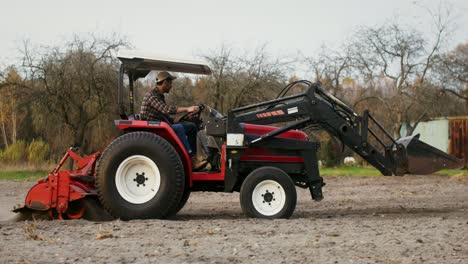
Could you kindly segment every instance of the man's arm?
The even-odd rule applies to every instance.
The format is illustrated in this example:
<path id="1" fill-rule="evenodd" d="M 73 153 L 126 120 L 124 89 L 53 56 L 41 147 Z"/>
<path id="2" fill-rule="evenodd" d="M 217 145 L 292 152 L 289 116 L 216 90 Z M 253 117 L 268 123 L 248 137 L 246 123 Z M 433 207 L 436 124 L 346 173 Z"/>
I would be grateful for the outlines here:
<path id="1" fill-rule="evenodd" d="M 194 113 L 198 111 L 199 111 L 199 107 L 197 106 L 191 106 L 189 107 L 177 107 L 176 109 L 177 113 L 181 113 L 185 112 Z"/>
<path id="2" fill-rule="evenodd" d="M 197 106 L 183 107 L 170 106 L 163 101 L 158 98 L 154 97 L 153 96 L 150 100 L 151 107 L 162 113 L 169 115 L 186 112 L 193 113 L 197 112 L 200 108 Z"/>

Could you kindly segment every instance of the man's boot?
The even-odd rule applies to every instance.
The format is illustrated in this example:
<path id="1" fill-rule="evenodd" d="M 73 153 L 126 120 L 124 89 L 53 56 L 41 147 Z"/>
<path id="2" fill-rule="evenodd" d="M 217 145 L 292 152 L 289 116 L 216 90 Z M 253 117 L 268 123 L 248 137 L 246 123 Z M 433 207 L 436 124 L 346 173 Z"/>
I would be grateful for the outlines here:
<path id="1" fill-rule="evenodd" d="M 191 157 L 192 170 L 195 171 L 196 171 L 202 168 L 207 164 L 207 160 L 199 160 L 196 155 L 195 155 Z"/>

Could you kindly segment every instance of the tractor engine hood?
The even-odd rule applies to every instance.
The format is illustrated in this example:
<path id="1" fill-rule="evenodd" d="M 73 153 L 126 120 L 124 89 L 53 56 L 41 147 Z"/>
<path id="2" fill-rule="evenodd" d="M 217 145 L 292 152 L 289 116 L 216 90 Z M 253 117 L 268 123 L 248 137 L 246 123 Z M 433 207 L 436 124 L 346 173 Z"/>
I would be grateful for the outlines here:
<path id="1" fill-rule="evenodd" d="M 252 124 L 244 123 L 246 124 L 241 123 L 241 127 L 243 127 L 244 133 L 244 134 L 257 135 L 261 136 L 279 129 L 279 127 L 263 125 Z M 306 141 L 308 140 L 308 135 L 303 132 L 299 130 L 290 130 L 276 136 L 279 138 L 282 138 L 299 140 Z"/>

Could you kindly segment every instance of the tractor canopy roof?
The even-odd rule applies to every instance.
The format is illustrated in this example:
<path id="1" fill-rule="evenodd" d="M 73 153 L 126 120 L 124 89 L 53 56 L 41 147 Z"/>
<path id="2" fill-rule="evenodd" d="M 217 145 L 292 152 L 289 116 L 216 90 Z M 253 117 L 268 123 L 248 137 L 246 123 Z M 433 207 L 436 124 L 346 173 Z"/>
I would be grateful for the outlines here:
<path id="1" fill-rule="evenodd" d="M 163 71 L 210 75 L 212 72 L 208 65 L 202 62 L 167 57 L 161 56 L 157 54 L 138 51 L 130 50 L 124 50 L 118 52 L 117 58 L 122 62 L 122 66 L 126 74 L 130 72 L 133 74 L 134 80 L 144 77 L 150 72 L 154 70 L 157 71 Z"/>

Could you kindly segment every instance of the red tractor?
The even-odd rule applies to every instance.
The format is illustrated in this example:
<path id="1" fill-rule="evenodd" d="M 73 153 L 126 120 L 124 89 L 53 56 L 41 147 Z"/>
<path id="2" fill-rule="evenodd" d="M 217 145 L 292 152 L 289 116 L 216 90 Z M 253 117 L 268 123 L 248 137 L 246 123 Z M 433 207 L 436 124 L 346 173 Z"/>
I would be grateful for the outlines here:
<path id="1" fill-rule="evenodd" d="M 209 160 L 212 165 L 211 171 L 199 172 L 192 171 L 189 155 L 169 124 L 162 121 L 140 120 L 134 110 L 134 82 L 154 70 L 211 75 L 210 67 L 202 63 L 172 60 L 128 52 L 117 57 L 121 60 L 119 83 L 119 97 L 120 119 L 114 122 L 123 135 L 114 140 L 102 153 L 96 153 L 84 158 L 79 157 L 74 149 L 69 150 L 55 170 L 31 189 L 26 198 L 24 207 L 16 208 L 16 212 L 24 211 L 47 212 L 51 218 L 86 218 L 95 220 L 115 218 L 126 219 L 168 218 L 176 214 L 186 203 L 192 191 L 240 192 L 240 203 L 243 211 L 248 217 L 269 218 L 289 218 L 296 208 L 296 186 L 309 189 L 313 200 L 323 200 L 322 189 L 324 182 L 319 173 L 317 154 L 319 143 L 310 141 L 305 133 L 299 130 L 311 126 L 323 129 L 340 140 L 385 175 L 428 174 L 444 168 L 459 168 L 463 162 L 418 140 L 418 135 L 395 140 L 366 110 L 362 117 L 317 84 L 306 81 L 299 81 L 286 85 L 276 99 L 230 110 L 225 117 L 214 109 L 209 109 L 209 116 L 202 125 L 206 126 L 206 133 L 211 139 Z M 299 83 L 307 87 L 307 92 L 285 97 L 290 88 Z M 68 157 L 76 161 L 76 171 L 60 170 Z M 200 104 L 200 112 L 193 117 L 184 116 L 182 120 L 200 124 L 199 113 L 209 107 Z M 128 76 L 128 109 L 124 105 L 124 76 Z M 268 126 L 275 123 L 287 124 L 282 127 Z M 380 131 L 375 131 L 369 127 L 370 122 Z M 374 146 L 371 142 L 377 142 L 379 146 Z"/>

